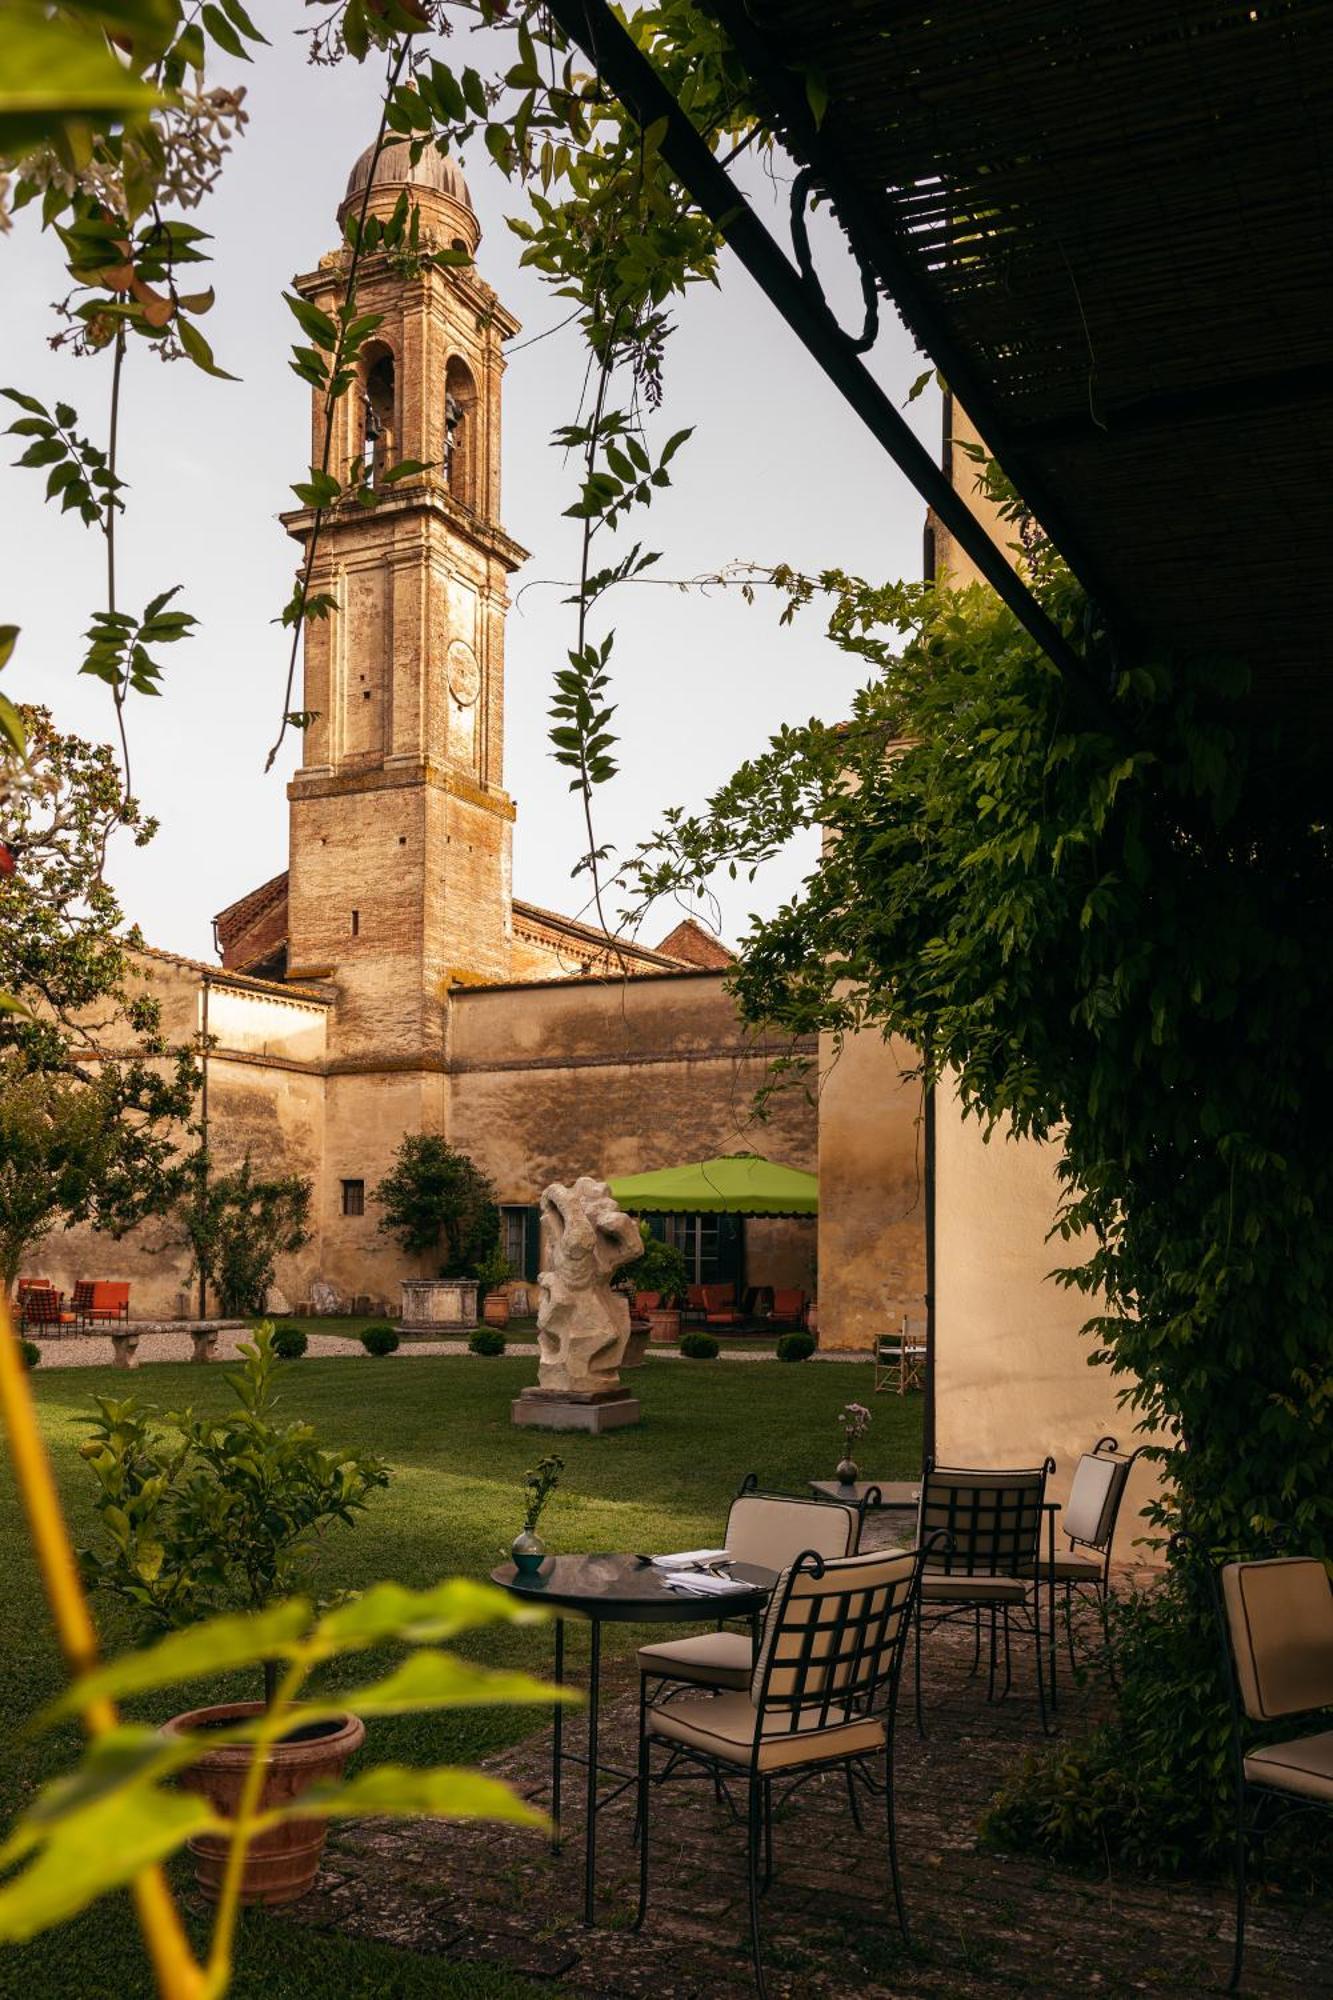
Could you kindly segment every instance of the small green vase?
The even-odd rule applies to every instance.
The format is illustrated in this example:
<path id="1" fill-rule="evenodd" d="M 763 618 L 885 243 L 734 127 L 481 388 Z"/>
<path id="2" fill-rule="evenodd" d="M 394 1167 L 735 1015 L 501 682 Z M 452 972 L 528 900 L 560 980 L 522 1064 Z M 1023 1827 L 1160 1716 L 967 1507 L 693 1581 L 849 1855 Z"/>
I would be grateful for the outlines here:
<path id="1" fill-rule="evenodd" d="M 511 1556 L 519 1576 L 536 1576 L 546 1556 L 546 1545 L 535 1532 L 525 1529 L 516 1536 L 511 1545 Z"/>

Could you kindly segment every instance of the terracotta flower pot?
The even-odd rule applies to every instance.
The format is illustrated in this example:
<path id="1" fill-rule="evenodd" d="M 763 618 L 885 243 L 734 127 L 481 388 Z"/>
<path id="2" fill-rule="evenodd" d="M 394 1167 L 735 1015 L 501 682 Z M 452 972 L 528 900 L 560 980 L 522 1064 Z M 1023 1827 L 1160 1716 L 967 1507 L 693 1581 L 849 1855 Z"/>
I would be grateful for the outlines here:
<path id="1" fill-rule="evenodd" d="M 304 1727 L 296 1720 L 289 1736 L 267 1748 L 267 1771 L 261 1795 L 263 1809 L 288 1803 L 317 1782 L 340 1778 L 350 1758 L 364 1743 L 365 1726 L 357 1716 L 349 1715 Z M 314 1818 L 289 1822 L 258 1837 L 249 1848 L 242 1877 L 241 1901 L 246 1904 L 279 1904 L 297 1900 L 312 1887 L 325 1843 L 326 1821 Z M 252 1752 L 245 1743 L 227 1743 L 206 1752 L 177 1778 L 180 1785 L 205 1797 L 221 1816 L 233 1817 Z M 202 1733 L 231 1726 L 263 1711 L 263 1703 L 249 1702 L 205 1707 L 173 1717 L 162 1727 L 167 1735 Z M 201 1835 L 189 1841 L 197 1885 L 206 1902 L 217 1902 L 230 1846 L 224 1835 Z"/>
<path id="2" fill-rule="evenodd" d="M 487 1324 L 499 1327 L 506 1327 L 509 1323 L 511 1315 L 508 1294 L 502 1291 L 492 1291 L 485 1296 L 482 1309 L 483 1321 Z"/>
<path id="3" fill-rule="evenodd" d="M 645 1316 L 648 1322 L 651 1342 L 669 1344 L 679 1340 L 681 1328 L 681 1314 L 679 1310 L 662 1308 L 648 1311 Z"/>
<path id="4" fill-rule="evenodd" d="M 622 1369 L 635 1368 L 645 1364 L 650 1329 L 648 1319 L 641 1317 L 632 1317 L 630 1321 L 630 1331 L 624 1355 L 620 1365 Z"/>

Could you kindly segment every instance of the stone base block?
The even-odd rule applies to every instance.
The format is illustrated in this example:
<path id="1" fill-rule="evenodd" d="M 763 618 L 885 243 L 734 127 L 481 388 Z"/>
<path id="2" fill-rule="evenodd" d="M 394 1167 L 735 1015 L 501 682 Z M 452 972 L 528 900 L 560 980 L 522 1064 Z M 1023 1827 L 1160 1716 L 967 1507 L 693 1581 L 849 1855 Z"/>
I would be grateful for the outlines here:
<path id="1" fill-rule="evenodd" d="M 641 1420 L 641 1406 L 637 1397 L 619 1390 L 598 1396 L 581 1396 L 533 1388 L 525 1391 L 511 1404 L 511 1421 L 515 1426 L 563 1431 L 582 1431 L 598 1434 L 615 1429 L 636 1425 Z"/>

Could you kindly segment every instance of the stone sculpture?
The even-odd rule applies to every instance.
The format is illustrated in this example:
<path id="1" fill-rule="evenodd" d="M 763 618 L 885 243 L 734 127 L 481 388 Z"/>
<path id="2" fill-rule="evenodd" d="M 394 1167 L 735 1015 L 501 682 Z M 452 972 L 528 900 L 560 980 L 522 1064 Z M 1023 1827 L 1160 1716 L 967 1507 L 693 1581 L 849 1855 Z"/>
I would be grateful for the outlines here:
<path id="1" fill-rule="evenodd" d="M 628 1299 L 611 1289 L 610 1278 L 618 1268 L 641 1254 L 642 1244 L 637 1222 L 620 1209 L 605 1183 L 585 1175 L 570 1186 L 558 1182 L 545 1189 L 540 1204 L 551 1267 L 539 1273 L 540 1302 L 538 1311 L 539 1389 L 580 1398 L 612 1396 L 620 1389 L 618 1371 L 630 1333 Z"/>

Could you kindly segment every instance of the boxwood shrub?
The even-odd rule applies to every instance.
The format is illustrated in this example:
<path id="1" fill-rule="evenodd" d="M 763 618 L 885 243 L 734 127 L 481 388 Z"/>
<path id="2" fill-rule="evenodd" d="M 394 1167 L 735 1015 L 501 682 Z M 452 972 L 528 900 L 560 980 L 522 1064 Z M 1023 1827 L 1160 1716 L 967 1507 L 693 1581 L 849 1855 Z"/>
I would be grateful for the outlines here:
<path id="1" fill-rule="evenodd" d="M 816 1342 L 813 1336 L 807 1331 L 791 1331 L 781 1336 L 776 1343 L 776 1356 L 779 1361 L 790 1363 L 805 1361 L 815 1352 Z"/>
<path id="2" fill-rule="evenodd" d="M 679 1343 L 681 1355 L 691 1359 L 708 1360 L 717 1358 L 721 1348 L 718 1341 L 713 1335 L 701 1330 L 693 1329 L 683 1333 Z"/>
<path id="3" fill-rule="evenodd" d="M 378 1357 L 390 1355 L 400 1346 L 400 1340 L 397 1331 L 387 1323 L 376 1323 L 364 1329 L 360 1336 L 362 1344 L 368 1354 Z"/>
<path id="4" fill-rule="evenodd" d="M 477 1328 L 471 1335 L 468 1342 L 469 1349 L 472 1353 L 480 1356 L 493 1357 L 504 1353 L 506 1346 L 505 1336 L 497 1329 L 489 1326 Z"/>

